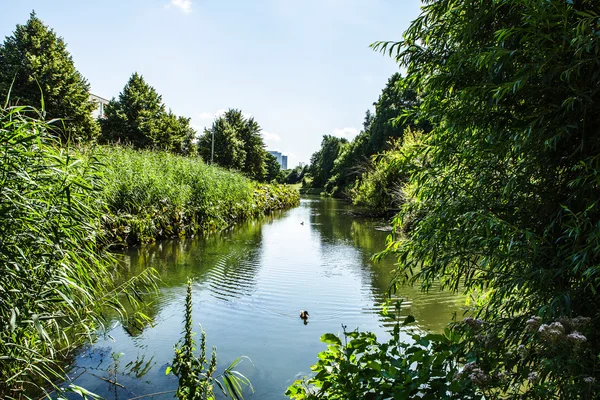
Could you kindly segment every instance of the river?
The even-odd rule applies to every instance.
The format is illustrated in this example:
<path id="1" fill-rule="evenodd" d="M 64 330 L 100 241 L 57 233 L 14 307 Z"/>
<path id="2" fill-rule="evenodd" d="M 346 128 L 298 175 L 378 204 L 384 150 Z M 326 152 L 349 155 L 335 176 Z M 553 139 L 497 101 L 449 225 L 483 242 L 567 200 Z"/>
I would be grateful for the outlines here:
<path id="1" fill-rule="evenodd" d="M 245 398 L 268 399 L 283 399 L 285 390 L 294 380 L 311 373 L 310 366 L 317 361 L 317 353 L 326 347 L 318 339 L 325 332 L 341 333 L 343 324 L 349 329 L 372 330 L 381 340 L 389 337 L 390 324 L 379 314 L 393 274 L 394 259 L 371 262 L 371 256 L 383 248 L 389 231 L 385 221 L 354 216 L 352 205 L 333 199 L 309 197 L 302 199 L 300 206 L 259 220 L 247 222 L 227 232 L 203 238 L 167 241 L 130 250 L 123 254 L 125 276 L 133 275 L 150 266 L 158 270 L 161 278 L 159 294 L 151 297 L 153 302 L 145 311 L 155 322 L 145 327 L 124 326 L 115 321 L 108 334 L 79 352 L 70 371 L 75 383 L 108 399 L 128 399 L 177 388 L 177 378 L 164 372 L 173 358 L 173 347 L 181 337 L 187 278 L 193 279 L 194 326 L 201 324 L 206 332 L 208 347 L 216 346 L 220 371 L 241 355 L 249 357 L 237 369 L 250 379 L 256 391 Z M 435 286 L 427 294 L 414 287 L 405 287 L 397 295 L 403 299 L 402 313 L 416 317 L 416 326 L 423 331 L 441 331 L 464 302 L 463 297 L 439 291 Z M 308 310 L 310 316 L 306 325 L 298 316 L 301 309 Z M 173 399 L 173 392 L 144 398 Z"/>

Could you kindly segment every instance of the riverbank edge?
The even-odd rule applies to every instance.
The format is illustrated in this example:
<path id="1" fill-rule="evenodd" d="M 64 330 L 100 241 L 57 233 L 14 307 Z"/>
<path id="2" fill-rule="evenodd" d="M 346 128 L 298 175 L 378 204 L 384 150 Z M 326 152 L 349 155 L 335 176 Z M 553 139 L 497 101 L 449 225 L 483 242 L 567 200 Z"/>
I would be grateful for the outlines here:
<path id="1" fill-rule="evenodd" d="M 108 212 L 104 214 L 101 220 L 101 228 L 105 241 L 111 250 L 120 250 L 133 246 L 151 243 L 161 240 L 179 238 L 189 238 L 199 235 L 208 235 L 229 229 L 243 221 L 268 215 L 276 211 L 289 209 L 300 205 L 300 193 L 289 185 L 269 184 L 264 184 L 252 182 L 252 195 L 250 204 L 223 212 L 218 216 L 209 216 L 201 207 L 191 208 L 184 210 L 179 207 L 166 207 L 160 204 L 148 208 L 144 214 L 133 214 Z"/>

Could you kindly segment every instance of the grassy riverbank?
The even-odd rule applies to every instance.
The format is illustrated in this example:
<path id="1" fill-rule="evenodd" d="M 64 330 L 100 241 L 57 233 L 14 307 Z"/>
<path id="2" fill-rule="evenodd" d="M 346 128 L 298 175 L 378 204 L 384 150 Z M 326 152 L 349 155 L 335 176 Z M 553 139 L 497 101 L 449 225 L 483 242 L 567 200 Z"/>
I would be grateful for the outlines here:
<path id="1" fill-rule="evenodd" d="M 151 242 L 157 239 L 206 233 L 225 229 L 240 221 L 276 210 L 299 205 L 299 192 L 287 186 L 261 184 L 251 180 L 239 173 L 207 165 L 199 159 L 174 155 L 166 152 L 140 151 L 115 147 L 102 147 L 93 151 L 103 165 L 104 184 L 102 194 L 107 211 L 101 223 L 111 244 L 121 246 Z"/>
<path id="2" fill-rule="evenodd" d="M 0 277 L 0 398 L 29 398 L 25 393 L 37 393 L 65 379 L 60 362 L 71 357 L 74 348 L 92 339 L 94 333 L 103 323 L 103 312 L 109 307 L 124 316 L 127 309 L 136 309 L 142 299 L 139 294 L 153 289 L 152 271 L 148 270 L 142 275 L 122 283 L 114 267 L 115 261 L 105 249 L 110 246 L 123 246 L 168 237 L 205 233 L 226 228 L 238 221 L 299 203 L 299 194 L 291 188 L 258 184 L 237 173 L 205 165 L 201 160 L 154 152 L 137 152 L 129 149 L 101 147 L 84 151 L 61 148 L 51 125 L 42 121 L 36 110 L 26 107 L 0 108 Z"/>

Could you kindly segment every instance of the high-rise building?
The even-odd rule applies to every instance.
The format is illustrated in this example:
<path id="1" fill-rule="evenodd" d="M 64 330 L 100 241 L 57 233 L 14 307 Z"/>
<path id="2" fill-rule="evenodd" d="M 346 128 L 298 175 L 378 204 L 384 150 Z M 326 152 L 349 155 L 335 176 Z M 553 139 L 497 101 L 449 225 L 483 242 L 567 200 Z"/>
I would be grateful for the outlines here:
<path id="1" fill-rule="evenodd" d="M 282 169 L 287 169 L 287 155 L 283 155 L 281 152 L 277 151 L 268 151 L 268 153 L 274 156 Z"/>

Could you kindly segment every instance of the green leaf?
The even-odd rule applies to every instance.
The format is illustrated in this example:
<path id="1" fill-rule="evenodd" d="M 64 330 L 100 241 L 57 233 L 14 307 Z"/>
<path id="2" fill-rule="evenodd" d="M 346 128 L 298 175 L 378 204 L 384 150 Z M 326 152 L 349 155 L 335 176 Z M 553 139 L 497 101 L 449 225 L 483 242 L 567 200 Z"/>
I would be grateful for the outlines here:
<path id="1" fill-rule="evenodd" d="M 330 333 L 326 333 L 321 336 L 320 341 L 326 343 L 341 346 L 341 341 L 339 337 L 334 334 Z"/>

